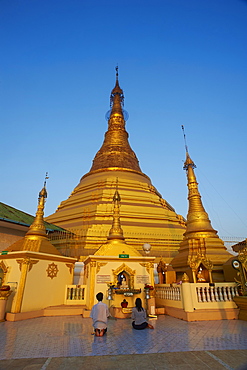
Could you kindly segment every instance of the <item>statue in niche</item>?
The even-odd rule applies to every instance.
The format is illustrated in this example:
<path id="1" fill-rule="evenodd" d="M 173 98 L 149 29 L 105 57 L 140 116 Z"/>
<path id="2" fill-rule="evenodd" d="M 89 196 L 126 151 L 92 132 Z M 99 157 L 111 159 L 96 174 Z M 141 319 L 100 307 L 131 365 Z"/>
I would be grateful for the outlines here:
<path id="1" fill-rule="evenodd" d="M 197 281 L 200 282 L 206 282 L 206 279 L 204 277 L 202 267 L 200 267 L 197 274 Z"/>
<path id="2" fill-rule="evenodd" d="M 125 273 L 121 272 L 118 276 L 118 284 L 120 289 L 129 289 L 127 277 Z"/>

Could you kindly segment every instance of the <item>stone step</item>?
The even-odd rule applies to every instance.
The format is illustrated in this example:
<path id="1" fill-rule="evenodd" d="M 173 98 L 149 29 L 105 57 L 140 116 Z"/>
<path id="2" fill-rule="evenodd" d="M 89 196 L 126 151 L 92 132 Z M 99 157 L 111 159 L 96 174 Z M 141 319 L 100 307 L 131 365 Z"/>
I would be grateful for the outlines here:
<path id="1" fill-rule="evenodd" d="M 58 316 L 77 315 L 83 315 L 83 313 L 86 307 L 85 305 L 61 305 L 57 306 L 52 306 L 44 308 L 43 313 L 44 311 L 44 316 Z"/>
<path id="2" fill-rule="evenodd" d="M 46 316 L 61 316 L 78 315 L 82 315 L 82 317 L 90 317 L 90 310 L 87 310 L 85 305 L 59 305 L 57 306 L 53 306 L 47 307 L 43 309 L 35 311 L 16 313 L 6 313 L 6 320 L 9 321 L 18 321 L 23 320 L 40 317 Z"/>

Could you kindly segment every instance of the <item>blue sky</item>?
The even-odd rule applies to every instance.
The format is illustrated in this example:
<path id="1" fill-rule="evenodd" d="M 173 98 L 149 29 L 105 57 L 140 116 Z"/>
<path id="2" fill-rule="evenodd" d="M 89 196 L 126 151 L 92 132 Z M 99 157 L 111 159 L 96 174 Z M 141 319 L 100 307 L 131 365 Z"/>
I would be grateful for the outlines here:
<path id="1" fill-rule="evenodd" d="M 225 238 L 247 237 L 246 188 L 247 179 L 246 166 L 247 148 L 246 144 L 247 118 L 247 2 L 242 0 L 155 0 L 151 1 L 127 0 L 120 2 L 109 0 L 10 0 L 0 0 L 0 112 L 1 134 L 1 201 L 33 215 L 36 210 L 38 193 L 44 181 L 45 171 L 49 172 L 46 215 L 53 213 L 61 201 L 66 199 L 84 174 L 88 172 L 95 154 L 102 144 L 107 125 L 104 115 L 109 108 L 109 96 L 115 82 L 115 65 L 119 64 L 119 81 L 125 95 L 125 108 L 130 115 L 127 125 L 130 143 L 139 160 L 142 171 L 150 177 L 153 184 L 178 213 L 186 217 L 188 207 L 186 174 L 183 168 L 185 152 L 181 125 L 184 125 L 190 154 L 197 166 L 196 174 L 203 203 L 215 229 Z"/>

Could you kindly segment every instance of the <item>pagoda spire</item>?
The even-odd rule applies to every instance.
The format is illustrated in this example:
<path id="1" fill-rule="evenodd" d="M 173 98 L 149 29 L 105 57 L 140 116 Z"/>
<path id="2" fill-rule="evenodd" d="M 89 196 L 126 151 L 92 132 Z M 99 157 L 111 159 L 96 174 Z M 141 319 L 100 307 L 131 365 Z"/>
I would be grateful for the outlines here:
<path id="1" fill-rule="evenodd" d="M 46 232 L 46 228 L 45 226 L 43 216 L 44 218 L 44 213 L 45 201 L 47 197 L 46 185 L 46 181 L 48 178 L 48 173 L 46 173 L 46 175 L 43 188 L 42 189 L 39 194 L 37 211 L 36 214 L 35 218 L 33 222 L 30 226 L 25 238 L 28 239 L 34 239 L 34 237 L 43 237 L 47 238 Z"/>
<path id="2" fill-rule="evenodd" d="M 110 113 L 110 117 L 116 114 L 116 115 L 120 115 L 124 119 L 123 109 L 124 103 L 124 96 L 123 91 L 120 87 L 119 85 L 118 74 L 118 65 L 116 68 L 116 81 L 115 86 L 111 93 L 110 100 L 110 109 L 111 107 Z"/>
<path id="3" fill-rule="evenodd" d="M 189 207 L 187 217 L 186 227 L 185 238 L 198 237 L 196 238 L 205 237 L 217 237 L 217 231 L 212 228 L 211 222 L 207 213 L 204 208 L 198 188 L 198 185 L 194 171 L 193 169 L 197 167 L 189 155 L 187 146 L 185 141 L 186 155 L 186 159 L 184 163 L 184 169 L 186 170 L 188 183 L 187 182 L 188 190 L 188 195 Z M 183 125 L 182 128 L 184 130 Z"/>
<path id="4" fill-rule="evenodd" d="M 116 189 L 115 193 L 113 197 L 114 206 L 113 213 L 113 221 L 112 226 L 109 232 L 108 240 L 113 240 L 111 239 L 118 240 L 124 240 L 123 231 L 121 227 L 120 220 L 120 205 L 121 199 L 120 195 L 118 191 L 118 180 L 117 178 L 116 185 Z"/>
<path id="5" fill-rule="evenodd" d="M 186 159 L 184 163 L 184 168 L 187 174 L 188 198 L 189 207 L 187 216 L 186 229 L 183 240 L 180 244 L 180 247 L 178 253 L 171 262 L 172 267 L 176 272 L 176 276 L 177 280 L 184 280 L 184 274 L 185 272 L 189 281 L 194 283 L 203 281 L 204 282 L 223 281 L 224 279 L 223 264 L 229 259 L 231 255 L 226 249 L 223 242 L 219 237 L 216 230 L 214 230 L 202 203 L 201 196 L 198 189 L 198 185 L 194 171 L 196 166 L 189 154 L 185 139 Z M 182 129 L 184 133 L 184 128 L 182 125 Z"/>
<path id="6" fill-rule="evenodd" d="M 139 164 L 139 162 L 134 152 L 131 148 L 128 139 L 129 136 L 125 128 L 125 123 L 127 119 L 127 112 L 125 112 L 123 108 L 124 104 L 124 94 L 119 84 L 118 73 L 118 67 L 116 67 L 116 79 L 115 86 L 111 92 L 110 99 L 110 109 L 106 116 L 108 120 L 108 129 L 105 134 L 105 138 L 102 146 L 94 158 L 90 173 L 97 170 L 114 169 L 126 169 L 135 171 L 142 174 Z"/>
<path id="7" fill-rule="evenodd" d="M 46 184 L 46 180 L 48 179 L 47 172 L 46 175 L 43 187 L 39 194 L 38 201 L 38 205 L 36 215 L 33 222 L 30 226 L 25 236 L 21 239 L 14 243 L 6 249 L 9 251 L 29 251 L 45 253 L 58 255 L 62 255 L 51 243 L 48 239 L 48 237 L 46 233 L 46 229 L 44 221 L 44 213 L 45 201 L 47 197 Z"/>

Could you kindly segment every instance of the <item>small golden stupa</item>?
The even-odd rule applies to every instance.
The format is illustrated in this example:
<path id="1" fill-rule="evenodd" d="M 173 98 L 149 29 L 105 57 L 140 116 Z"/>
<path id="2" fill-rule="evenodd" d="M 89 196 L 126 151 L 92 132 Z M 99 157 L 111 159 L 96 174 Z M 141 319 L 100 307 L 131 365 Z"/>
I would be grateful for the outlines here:
<path id="1" fill-rule="evenodd" d="M 148 176 L 142 172 L 137 158 L 128 141 L 128 134 L 125 128 L 127 114 L 124 110 L 124 95 L 118 81 L 118 68 L 116 68 L 116 82 L 110 96 L 110 110 L 107 115 L 108 127 L 102 146 L 95 156 L 90 171 L 81 178 L 80 182 L 73 191 L 68 199 L 62 202 L 55 213 L 45 218 L 49 222 L 55 224 L 68 230 L 72 233 L 51 242 L 65 255 L 80 257 L 82 261 L 87 255 L 95 253 L 106 240 L 111 223 L 113 210 L 112 205 L 112 198 L 115 192 L 116 184 L 116 178 L 118 178 L 118 188 L 121 193 L 122 200 L 121 205 L 121 223 L 124 233 L 126 242 L 143 254 L 142 247 L 145 242 L 152 245 L 151 255 L 159 257 L 163 255 L 168 263 L 177 252 L 185 227 L 185 221 L 182 216 L 177 214 L 174 209 L 161 195 L 152 184 Z"/>
<path id="2" fill-rule="evenodd" d="M 59 305 L 64 303 L 64 290 L 66 285 L 72 283 L 75 259 L 62 256 L 60 252 L 54 247 L 48 239 L 43 218 L 44 213 L 45 201 L 47 197 L 46 184 L 46 180 L 44 186 L 39 194 L 37 211 L 34 220 L 25 236 L 7 248 L 5 252 L 1 257 L 0 265 L 4 272 L 4 277 L 5 283 L 11 286 L 12 293 L 9 299 L 8 320 L 13 321 L 20 319 L 27 318 L 26 316 L 17 316 L 24 313 L 41 310 L 52 305 Z M 31 314 L 27 317 L 36 317 Z"/>
<path id="3" fill-rule="evenodd" d="M 48 239 L 48 237 L 46 233 L 46 229 L 43 218 L 44 214 L 45 201 L 47 197 L 46 184 L 45 180 L 44 186 L 39 194 L 37 211 L 33 222 L 30 226 L 24 238 L 19 240 L 7 248 L 6 251 L 10 252 L 17 251 L 28 251 L 44 253 L 52 254 L 57 255 L 62 255 L 52 244 Z"/>
<path id="4" fill-rule="evenodd" d="M 194 171 L 195 165 L 189 155 L 187 145 L 186 146 L 186 160 L 184 164 L 184 169 L 186 170 L 188 182 L 188 195 L 189 207 L 187 216 L 186 229 L 183 240 L 180 245 L 179 252 L 176 257 L 172 260 L 171 264 L 176 273 L 178 280 L 182 280 L 183 273 L 186 273 L 189 277 L 190 282 L 211 282 L 224 281 L 223 268 L 223 264 L 232 257 L 232 256 L 227 250 L 223 242 L 219 237 L 216 230 L 213 229 L 207 213 L 204 208 L 198 188 L 198 185 Z"/>

